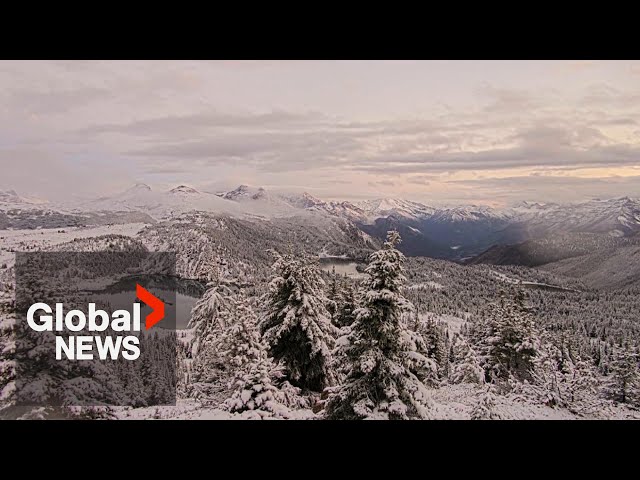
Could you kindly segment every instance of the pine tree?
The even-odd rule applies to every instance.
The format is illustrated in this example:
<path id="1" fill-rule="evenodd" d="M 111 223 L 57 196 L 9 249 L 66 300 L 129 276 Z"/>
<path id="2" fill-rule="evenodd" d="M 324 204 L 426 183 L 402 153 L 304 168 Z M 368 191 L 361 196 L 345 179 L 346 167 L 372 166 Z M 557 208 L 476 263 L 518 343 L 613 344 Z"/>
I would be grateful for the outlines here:
<path id="1" fill-rule="evenodd" d="M 335 380 L 332 364 L 331 350 L 335 342 L 335 338 L 339 332 L 331 323 L 326 307 L 327 301 L 323 291 L 324 283 L 315 266 L 290 254 L 279 255 L 273 267 L 277 273 L 270 284 L 266 300 L 267 312 L 260 323 L 260 329 L 274 359 L 284 365 L 288 377 L 293 384 L 303 389 L 319 391 L 333 384 Z"/>
<path id="2" fill-rule="evenodd" d="M 607 397 L 617 402 L 635 405 L 640 405 L 640 373 L 638 369 L 638 357 L 637 353 L 627 346 L 614 346 L 613 351 L 612 359 L 609 365 L 609 373 L 604 388 L 604 392 Z"/>
<path id="3" fill-rule="evenodd" d="M 404 279 L 402 263 L 405 257 L 395 247 L 401 241 L 398 232 L 390 231 L 382 249 L 371 254 L 366 272 L 369 277 L 366 281 L 362 307 L 356 310 L 356 319 L 351 329 L 346 347 L 346 356 L 349 362 L 347 377 L 344 384 L 332 391 L 326 409 L 326 418 L 333 419 L 387 418 L 392 419 L 427 418 L 429 404 L 427 388 L 412 371 L 421 368 L 427 368 L 432 362 L 417 350 L 416 340 L 423 340 L 408 329 L 402 318 L 404 313 L 411 311 L 411 305 L 400 292 Z"/>
<path id="4" fill-rule="evenodd" d="M 347 280 L 343 283 L 342 300 L 336 321 L 337 327 L 346 327 L 352 325 L 355 320 L 355 311 L 358 307 L 358 292 L 354 287 L 351 282 Z"/>
<path id="5" fill-rule="evenodd" d="M 435 362 L 437 369 L 437 375 L 436 382 L 447 378 L 449 373 L 449 347 L 446 328 L 442 323 L 438 323 L 434 318 L 430 318 L 425 322 L 417 322 L 418 325 L 417 332 L 421 334 L 427 347 L 426 356 Z"/>
<path id="6" fill-rule="evenodd" d="M 286 400 L 283 394 L 272 382 L 272 371 L 274 366 L 270 360 L 265 358 L 250 365 L 248 369 L 235 379 L 233 392 L 230 398 L 225 401 L 224 406 L 234 413 L 240 413 L 249 410 L 263 410 L 277 415 L 287 408 L 283 404 Z"/>
<path id="7" fill-rule="evenodd" d="M 329 300 L 328 309 L 331 316 L 332 323 L 339 328 L 345 327 L 351 325 L 355 318 L 353 313 L 357 307 L 356 292 L 348 280 L 340 281 L 334 271 L 331 278 L 330 287 L 328 293 Z"/>
<path id="8" fill-rule="evenodd" d="M 502 418 L 496 410 L 496 397 L 494 394 L 490 385 L 488 385 L 486 390 L 481 394 L 472 410 L 471 415 L 471 420 L 498 420 Z"/>
<path id="9" fill-rule="evenodd" d="M 189 369 L 190 384 L 187 389 L 191 397 L 196 398 L 204 402 L 216 402 L 221 392 L 225 390 L 229 379 L 232 374 L 228 365 L 221 356 L 217 346 L 220 336 L 234 324 L 235 318 L 233 311 L 234 307 L 234 295 L 237 290 L 233 281 L 227 279 L 219 280 L 209 283 L 204 295 L 193 308 L 189 326 L 194 332 L 194 338 L 191 350 L 192 362 Z"/>
<path id="10" fill-rule="evenodd" d="M 232 392 L 231 396 L 223 404 L 232 412 L 240 413 L 249 410 L 260 410 L 275 415 L 280 415 L 292 400 L 276 386 L 277 369 L 272 360 L 267 355 L 267 350 L 260 337 L 257 327 L 257 318 L 253 310 L 244 297 L 239 296 L 236 300 L 234 311 L 236 322 L 228 329 L 221 336 L 217 344 L 221 356 L 234 370 L 233 379 L 230 385 Z"/>
<path id="11" fill-rule="evenodd" d="M 229 304 L 227 300 L 232 294 L 230 287 L 228 282 L 223 282 L 215 281 L 207 284 L 207 289 L 204 294 L 195 305 L 192 311 L 188 327 L 194 330 L 193 356 L 197 355 L 199 351 L 207 343 L 212 341 L 223 330 L 229 326 L 230 320 L 227 314 L 229 308 Z"/>
<path id="12" fill-rule="evenodd" d="M 484 371 L 475 352 L 463 336 L 458 335 L 455 338 L 453 346 L 455 361 L 451 378 L 452 383 L 464 383 L 483 384 L 485 380 L 484 375 Z"/>
<path id="13" fill-rule="evenodd" d="M 479 319 L 472 323 L 469 334 L 472 345 L 480 357 L 481 364 L 484 369 L 487 382 L 499 382 L 512 378 L 520 381 L 531 380 L 531 372 L 533 368 L 533 360 L 537 352 L 539 345 L 538 331 L 536 327 L 532 313 L 525 305 L 524 293 L 520 290 L 512 301 L 503 295 L 487 317 Z"/>
<path id="14" fill-rule="evenodd" d="M 597 404 L 597 391 L 598 381 L 592 365 L 571 353 L 566 344 L 562 342 L 560 347 L 553 344 L 550 338 L 543 336 L 534 359 L 530 383 L 516 385 L 516 390 L 529 395 L 539 402 L 551 407 L 562 407 L 576 413 L 585 413 Z"/>
<path id="15" fill-rule="evenodd" d="M 235 374 L 245 370 L 251 365 L 266 356 L 266 352 L 257 329 L 257 319 L 255 314 L 245 297 L 239 295 L 233 299 L 232 313 L 235 318 L 235 322 L 222 332 L 215 342 L 215 347 L 219 354 L 221 359 L 225 364 L 229 365 Z"/>
<path id="16" fill-rule="evenodd" d="M 335 270 L 335 266 L 333 266 L 330 274 L 329 275 L 329 283 L 327 293 L 327 311 L 329 312 L 331 320 L 335 324 L 336 319 L 342 298 L 341 297 L 340 287 L 338 281 L 338 277 Z"/>

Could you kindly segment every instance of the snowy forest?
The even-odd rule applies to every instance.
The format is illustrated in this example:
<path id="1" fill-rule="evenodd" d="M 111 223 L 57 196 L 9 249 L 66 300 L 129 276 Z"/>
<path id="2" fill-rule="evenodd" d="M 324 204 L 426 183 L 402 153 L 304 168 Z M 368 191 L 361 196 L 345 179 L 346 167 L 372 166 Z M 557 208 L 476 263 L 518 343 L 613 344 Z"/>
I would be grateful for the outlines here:
<path id="1" fill-rule="evenodd" d="M 509 407 L 500 404 L 523 402 L 566 410 L 579 417 L 613 409 L 636 409 L 640 404 L 637 336 L 623 334 L 609 321 L 610 329 L 589 327 L 588 317 L 579 323 L 555 324 L 539 314 L 533 298 L 515 284 L 499 292 L 494 301 L 480 309 L 454 332 L 443 318 L 428 315 L 428 311 L 452 311 L 455 299 L 433 295 L 431 288 L 407 288 L 406 257 L 395 248 L 402 241 L 398 233 L 391 230 L 381 249 L 369 255 L 365 278 L 357 282 L 333 273 L 322 275 L 312 260 L 279 254 L 267 292 L 254 304 L 241 290 L 222 280 L 212 282 L 193 313 L 194 343 L 193 357 L 185 366 L 180 393 L 207 402 L 219 403 L 231 412 L 253 412 L 252 417 L 292 417 L 291 409 L 311 409 L 317 419 L 418 419 L 441 418 L 432 398 L 444 390 L 460 387 L 474 400 L 468 413 L 471 419 L 509 418 Z"/>
<path id="2" fill-rule="evenodd" d="M 15 408 L 15 361 L 20 355 L 34 355 L 43 346 L 23 341 L 12 302 L 2 302 L 2 418 L 109 418 L 388 419 L 635 418 L 640 407 L 639 332 L 633 315 L 638 301 L 627 291 L 590 291 L 578 282 L 549 272 L 522 267 L 476 265 L 468 266 L 422 257 L 405 257 L 398 248 L 403 238 L 393 229 L 375 250 L 359 240 L 344 248 L 352 255 L 364 259 L 357 275 L 341 274 L 320 264 L 317 256 L 291 243 L 281 248 L 244 248 L 241 240 L 213 242 L 205 236 L 195 243 L 186 233 L 158 236 L 165 223 L 144 228 L 137 237 L 110 235 L 69 242 L 65 250 L 143 251 L 159 238 L 170 239 L 165 248 L 179 250 L 178 271 L 202 282 L 204 292 L 192 308 L 188 326 L 153 344 L 147 359 L 159 354 L 176 359 L 176 372 L 151 371 L 155 365 L 147 360 L 129 369 L 122 361 L 116 371 L 127 379 L 122 389 L 108 387 L 118 380 L 95 365 L 75 370 L 72 384 L 64 387 L 68 398 L 61 399 L 55 365 L 34 372 L 42 398 L 57 399 L 57 404 L 44 408 Z M 105 400 L 105 406 L 77 406 L 89 390 Z M 4 268 L 3 290 L 10 293 L 9 268 Z M 110 407 L 117 390 L 122 407 Z M 230 233 L 219 225 L 230 220 L 219 219 L 216 231 Z M 175 390 L 178 399 L 174 406 L 168 391 Z M 197 237 L 193 222 L 189 224 L 190 236 Z"/>

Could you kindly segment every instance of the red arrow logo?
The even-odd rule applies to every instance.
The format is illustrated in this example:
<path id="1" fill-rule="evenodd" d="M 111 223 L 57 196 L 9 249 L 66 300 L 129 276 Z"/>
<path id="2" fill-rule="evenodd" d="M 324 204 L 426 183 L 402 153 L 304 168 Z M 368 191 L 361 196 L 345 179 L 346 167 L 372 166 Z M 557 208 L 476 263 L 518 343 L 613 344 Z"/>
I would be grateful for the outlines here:
<path id="1" fill-rule="evenodd" d="M 136 283 L 136 296 L 147 305 L 152 308 L 152 312 L 146 316 L 145 322 L 146 330 L 148 330 L 164 318 L 165 314 L 165 304 L 160 299 L 156 297 L 140 285 Z"/>

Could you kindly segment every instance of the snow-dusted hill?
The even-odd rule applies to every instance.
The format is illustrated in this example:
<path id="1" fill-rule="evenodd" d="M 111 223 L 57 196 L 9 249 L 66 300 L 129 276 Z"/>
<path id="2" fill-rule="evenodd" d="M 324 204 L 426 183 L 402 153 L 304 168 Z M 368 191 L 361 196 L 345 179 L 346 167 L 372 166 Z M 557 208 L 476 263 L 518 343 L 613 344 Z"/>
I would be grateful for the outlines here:
<path id="1" fill-rule="evenodd" d="M 640 245 L 624 245 L 614 249 L 599 249 L 583 255 L 568 258 L 544 265 L 543 269 L 556 274 L 579 279 L 587 285 L 593 288 L 616 288 L 637 287 L 640 283 Z"/>
<path id="2" fill-rule="evenodd" d="M 14 190 L 10 189 L 11 190 L 0 190 L 0 210 L 19 209 L 37 209 L 46 208 L 49 206 L 47 201 L 38 199 L 27 198 L 20 195 Z"/>
<path id="3" fill-rule="evenodd" d="M 139 211 L 147 213 L 157 219 L 163 218 L 193 210 L 214 211 L 222 213 L 236 213 L 239 209 L 235 203 L 206 192 L 201 192 L 191 187 L 184 185 L 180 185 L 168 191 L 160 192 L 155 191 L 145 184 L 137 184 L 117 195 L 105 197 L 79 205 L 77 209 L 83 211 Z"/>

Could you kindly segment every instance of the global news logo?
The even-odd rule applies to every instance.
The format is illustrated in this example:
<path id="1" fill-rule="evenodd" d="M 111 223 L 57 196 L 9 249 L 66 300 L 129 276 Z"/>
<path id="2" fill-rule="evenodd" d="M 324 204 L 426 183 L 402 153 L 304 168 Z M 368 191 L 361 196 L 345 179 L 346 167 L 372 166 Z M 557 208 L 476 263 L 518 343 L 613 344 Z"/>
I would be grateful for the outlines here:
<path id="1" fill-rule="evenodd" d="M 95 303 L 88 303 L 88 315 L 78 309 L 72 309 L 65 314 L 63 303 L 55 303 L 55 313 L 51 306 L 46 303 L 39 302 L 31 305 L 27 312 L 27 322 L 30 328 L 37 332 L 60 332 L 55 339 L 55 360 L 94 360 L 96 353 L 99 360 L 117 360 L 121 356 L 126 360 L 137 360 L 140 356 L 140 339 L 136 332 L 141 332 L 141 305 L 137 301 L 132 304 L 132 312 L 122 309 L 116 310 L 110 315 L 105 310 L 97 309 Z M 150 307 L 153 311 L 145 317 L 145 330 L 149 330 L 165 317 L 165 303 L 140 285 L 136 283 L 136 297 Z M 99 335 L 64 335 L 65 330 L 72 332 L 81 332 L 85 331 L 103 333 Z M 114 332 L 123 334 L 109 335 L 103 334 L 109 329 Z"/>

